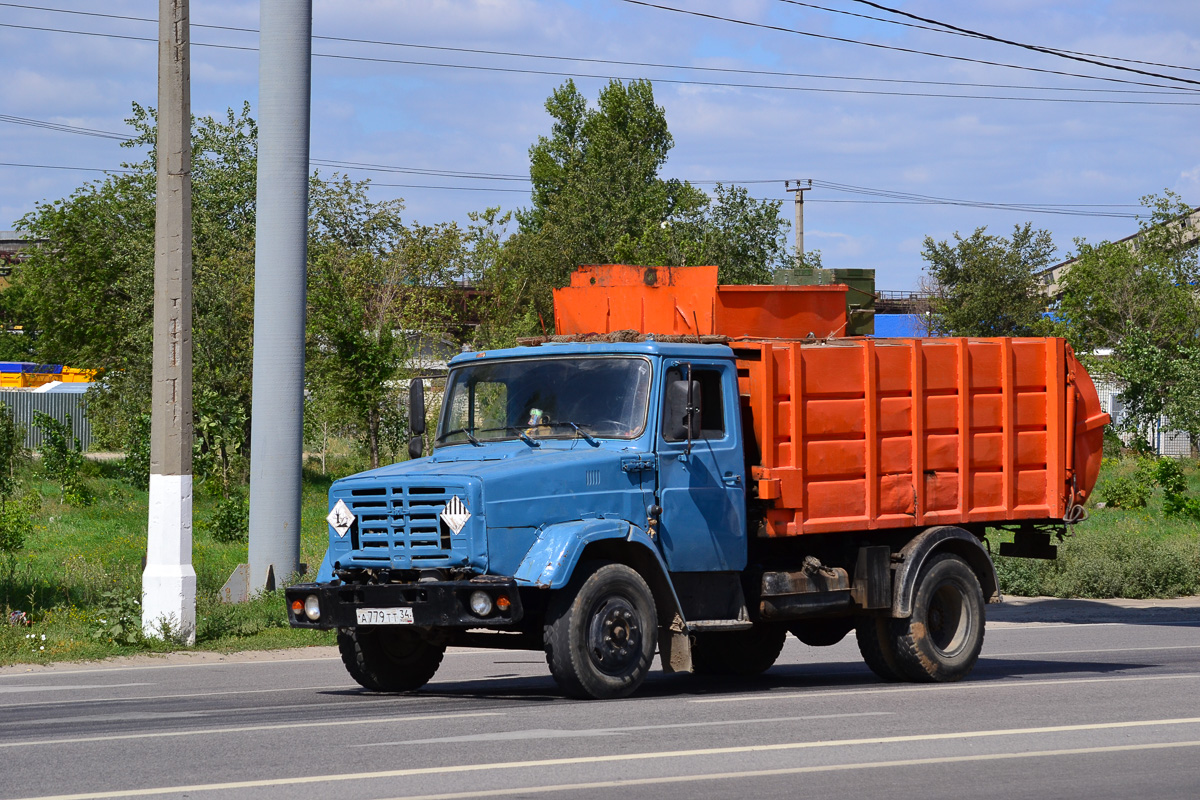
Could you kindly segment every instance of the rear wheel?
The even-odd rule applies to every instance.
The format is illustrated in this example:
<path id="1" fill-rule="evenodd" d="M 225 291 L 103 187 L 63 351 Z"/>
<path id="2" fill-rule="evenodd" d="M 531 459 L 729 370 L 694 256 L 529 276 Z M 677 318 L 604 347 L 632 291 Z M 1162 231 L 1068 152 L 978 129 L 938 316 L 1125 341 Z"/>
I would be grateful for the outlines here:
<path id="1" fill-rule="evenodd" d="M 911 680 L 925 682 L 950 682 L 960 680 L 971 672 L 982 649 L 985 628 L 984 599 L 977 576 L 967 563 L 953 554 L 945 553 L 934 557 L 922 569 L 914 599 L 912 616 L 906 620 L 895 620 L 895 642 L 898 665 L 904 676 Z"/>
<path id="2" fill-rule="evenodd" d="M 657 615 L 653 596 L 647 584 L 635 570 L 623 564 L 599 562 L 578 567 L 570 585 L 552 595 L 547 612 L 544 634 L 547 662 L 553 677 L 567 695 L 587 699 L 609 699 L 627 696 L 639 687 L 649 671 L 657 645 Z"/>
<path id="3" fill-rule="evenodd" d="M 701 633 L 695 635 L 692 650 L 692 661 L 694 673 L 702 675 L 722 675 L 748 677 L 760 674 L 770 668 L 778 658 L 786 639 L 787 630 L 781 626 L 756 624 L 752 629 L 720 633 Z"/>
<path id="4" fill-rule="evenodd" d="M 889 682 L 897 682 L 903 680 L 905 676 L 898 661 L 895 642 L 890 619 L 882 616 L 862 616 L 857 619 L 855 627 L 856 637 L 860 652 L 865 662 L 872 672 L 882 680 Z"/>
<path id="5" fill-rule="evenodd" d="M 414 690 L 426 684 L 436 672 L 443 658 L 445 647 L 422 638 L 415 630 L 379 628 L 339 628 L 337 637 L 339 650 L 344 664 L 351 677 L 362 686 L 373 691 L 396 692 Z"/>

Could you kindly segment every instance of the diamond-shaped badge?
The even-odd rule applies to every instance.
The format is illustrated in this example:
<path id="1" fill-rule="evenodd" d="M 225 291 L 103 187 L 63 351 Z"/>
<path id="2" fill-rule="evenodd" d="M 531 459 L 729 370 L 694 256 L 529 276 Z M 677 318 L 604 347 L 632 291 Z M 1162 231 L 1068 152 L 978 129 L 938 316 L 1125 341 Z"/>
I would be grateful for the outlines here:
<path id="1" fill-rule="evenodd" d="M 337 532 L 339 537 L 344 537 L 355 521 L 355 517 L 343 500 L 339 499 L 329 513 L 326 518 L 331 527 Z"/>
<path id="2" fill-rule="evenodd" d="M 471 516 L 466 506 L 457 496 L 453 496 L 447 504 L 440 517 L 455 534 L 459 534 Z"/>

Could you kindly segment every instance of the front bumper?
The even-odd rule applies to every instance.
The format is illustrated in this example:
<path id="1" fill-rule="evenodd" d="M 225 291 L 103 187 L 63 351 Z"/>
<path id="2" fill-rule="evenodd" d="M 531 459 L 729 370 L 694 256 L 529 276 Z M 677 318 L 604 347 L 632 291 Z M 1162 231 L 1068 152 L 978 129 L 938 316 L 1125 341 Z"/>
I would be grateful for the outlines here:
<path id="1" fill-rule="evenodd" d="M 510 579 L 388 584 L 345 584 L 341 583 L 299 584 L 285 589 L 288 620 L 292 627 L 327 629 L 358 626 L 357 609 L 412 609 L 412 625 L 426 627 L 471 628 L 510 627 L 521 620 L 523 611 L 516 582 Z M 474 591 L 485 591 L 493 599 L 493 610 L 486 616 L 479 616 L 470 611 L 469 598 Z M 317 620 L 310 620 L 303 608 L 308 597 L 316 595 L 321 613 Z M 509 607 L 501 611 L 496 602 L 502 595 L 508 599 Z M 293 605 L 297 600 L 301 604 L 298 612 Z"/>

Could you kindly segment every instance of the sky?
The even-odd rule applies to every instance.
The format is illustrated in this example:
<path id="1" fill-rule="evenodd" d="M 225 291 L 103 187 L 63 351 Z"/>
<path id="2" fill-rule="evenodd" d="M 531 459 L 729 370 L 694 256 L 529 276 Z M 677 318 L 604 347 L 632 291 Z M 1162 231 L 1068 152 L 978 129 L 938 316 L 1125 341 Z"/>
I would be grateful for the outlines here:
<path id="1" fill-rule="evenodd" d="M 375 200 L 403 198 L 409 222 L 465 221 L 471 211 L 528 207 L 528 149 L 551 126 L 544 100 L 570 76 L 592 103 L 609 79 L 650 78 L 675 140 L 662 176 L 686 179 L 709 191 L 717 180 L 747 185 L 753 197 L 784 201 L 783 216 L 794 216 L 785 180 L 812 180 L 804 205 L 806 250 L 820 249 L 825 267 L 875 268 L 879 290 L 918 289 L 925 237 L 941 241 L 982 228 L 1004 236 L 1024 222 L 1049 230 L 1064 260 L 1079 236 L 1091 242 L 1120 239 L 1136 231 L 1141 197 L 1170 190 L 1200 205 L 1200 4 L 1190 0 L 991 0 L 985 3 L 885 0 L 886 10 L 858 0 L 359 0 L 314 0 L 311 159 L 389 168 L 318 168 L 372 179 Z M 13 229 L 21 216 L 136 157 L 115 139 L 29 123 L 123 134 L 132 103 L 156 105 L 156 3 L 149 0 L 0 2 L 0 229 Z M 257 103 L 259 4 L 232 0 L 192 0 L 192 107 L 198 117 Z M 1075 59 L 949 31 L 946 26 L 1038 48 L 1087 54 Z"/>

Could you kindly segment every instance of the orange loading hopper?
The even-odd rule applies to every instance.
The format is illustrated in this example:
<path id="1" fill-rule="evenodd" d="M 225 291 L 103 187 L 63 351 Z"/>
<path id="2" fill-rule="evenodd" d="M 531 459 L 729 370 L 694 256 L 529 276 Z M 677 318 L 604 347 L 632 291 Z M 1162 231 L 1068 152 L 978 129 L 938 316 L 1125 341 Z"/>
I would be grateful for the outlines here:
<path id="1" fill-rule="evenodd" d="M 954 524 L 996 524 L 1026 520 L 1062 520 L 1088 497 L 1099 473 L 1104 425 L 1108 422 L 1092 382 L 1064 340 L 1056 338 L 833 339 L 801 342 L 806 335 L 835 336 L 845 324 L 845 287 L 725 287 L 716 285 L 716 268 L 644 268 L 621 265 L 581 267 L 568 287 L 554 293 L 558 334 L 602 333 L 625 329 L 654 334 L 715 334 L 730 337 L 737 361 L 748 456 L 759 499 L 771 502 L 762 534 L 768 536 Z"/>
<path id="2" fill-rule="evenodd" d="M 570 286 L 555 291 L 555 327 L 558 334 L 609 333 L 620 330 L 673 335 L 723 335 L 733 337 L 783 338 L 822 337 L 841 334 L 846 324 L 845 285 L 803 286 L 722 286 L 717 283 L 717 266 L 683 267 L 645 267 L 625 265 L 581 266 L 572 276 Z"/>

